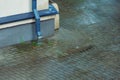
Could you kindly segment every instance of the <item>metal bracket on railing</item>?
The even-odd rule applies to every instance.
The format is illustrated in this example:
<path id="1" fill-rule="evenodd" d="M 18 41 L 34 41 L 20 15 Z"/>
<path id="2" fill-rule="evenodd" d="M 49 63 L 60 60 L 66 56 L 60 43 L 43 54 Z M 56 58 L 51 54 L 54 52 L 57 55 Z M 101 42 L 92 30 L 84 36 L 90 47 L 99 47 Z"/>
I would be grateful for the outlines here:
<path id="1" fill-rule="evenodd" d="M 36 32 L 38 39 L 41 39 L 42 37 L 40 24 L 40 16 L 37 10 L 37 0 L 32 0 L 32 10 L 34 14 L 35 19 L 36 23 L 35 21 L 36 28 Z"/>

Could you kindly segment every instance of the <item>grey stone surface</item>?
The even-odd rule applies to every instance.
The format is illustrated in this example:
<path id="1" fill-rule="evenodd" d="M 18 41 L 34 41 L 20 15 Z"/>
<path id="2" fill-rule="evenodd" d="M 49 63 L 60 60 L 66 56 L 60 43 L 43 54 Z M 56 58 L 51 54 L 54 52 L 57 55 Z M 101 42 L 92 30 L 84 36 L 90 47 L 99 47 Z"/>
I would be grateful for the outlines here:
<path id="1" fill-rule="evenodd" d="M 39 45 L 35 42 L 21 44 L 7 47 L 0 49 L 0 80 L 120 80 L 120 26 L 120 9 L 119 11 L 120 5 L 120 1 L 118 0 L 53 0 L 58 2 L 60 9 L 61 21 L 61 26 L 60 30 L 56 31 L 54 36 L 49 38 L 45 40 Z"/>

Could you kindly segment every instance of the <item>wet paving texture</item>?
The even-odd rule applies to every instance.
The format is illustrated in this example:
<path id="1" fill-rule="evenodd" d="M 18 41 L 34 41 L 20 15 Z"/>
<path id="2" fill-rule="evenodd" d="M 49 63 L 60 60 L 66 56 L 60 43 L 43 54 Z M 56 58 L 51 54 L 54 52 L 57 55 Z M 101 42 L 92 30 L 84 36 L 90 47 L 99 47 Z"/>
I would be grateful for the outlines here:
<path id="1" fill-rule="evenodd" d="M 59 5 L 61 14 L 61 26 L 60 30 L 56 31 L 55 35 L 49 39 L 45 40 L 40 44 L 37 44 L 34 40 L 33 42 L 21 43 L 20 45 L 16 45 L 7 47 L 0 49 L 0 80 L 120 80 L 120 1 L 118 0 L 53 0 L 56 1 Z"/>

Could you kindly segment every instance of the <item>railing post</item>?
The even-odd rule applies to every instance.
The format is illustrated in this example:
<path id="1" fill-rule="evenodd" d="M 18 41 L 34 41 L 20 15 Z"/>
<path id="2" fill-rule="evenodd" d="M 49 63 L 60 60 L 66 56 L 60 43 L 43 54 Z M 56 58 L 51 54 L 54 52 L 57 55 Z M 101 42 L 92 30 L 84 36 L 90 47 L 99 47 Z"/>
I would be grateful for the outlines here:
<path id="1" fill-rule="evenodd" d="M 36 28 L 36 32 L 38 39 L 41 39 L 42 37 L 40 24 L 40 16 L 37 10 L 37 0 L 32 0 L 32 10 L 34 14 L 35 20 L 36 21 L 35 24 Z"/>

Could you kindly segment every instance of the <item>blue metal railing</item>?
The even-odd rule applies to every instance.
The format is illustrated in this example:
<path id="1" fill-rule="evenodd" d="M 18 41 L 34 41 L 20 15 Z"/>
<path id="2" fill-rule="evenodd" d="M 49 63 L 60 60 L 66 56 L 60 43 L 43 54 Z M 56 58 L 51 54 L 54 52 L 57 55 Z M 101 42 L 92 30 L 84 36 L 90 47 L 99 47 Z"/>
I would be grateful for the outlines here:
<path id="1" fill-rule="evenodd" d="M 9 16 L 9 15 L 5 17 L 0 17 L 0 25 L 3 24 L 14 22 L 19 21 L 30 19 L 34 18 L 33 12 L 27 12 L 29 13 L 25 13 L 14 15 Z M 60 13 L 55 9 L 53 5 L 50 4 L 49 7 L 49 9 L 42 10 L 38 11 L 38 12 L 40 16 L 41 17 L 53 15 L 58 14 Z"/>
<path id="2" fill-rule="evenodd" d="M 32 0 L 32 10 L 34 14 L 35 19 L 36 23 L 35 21 L 36 28 L 36 32 L 38 39 L 41 39 L 42 37 L 41 29 L 40 24 L 40 16 L 37 10 L 37 0 Z"/>

